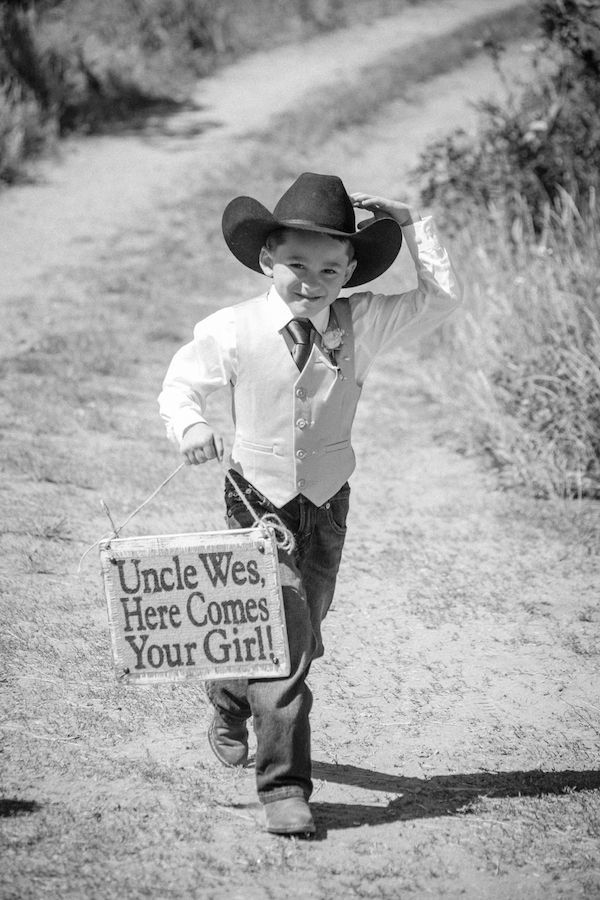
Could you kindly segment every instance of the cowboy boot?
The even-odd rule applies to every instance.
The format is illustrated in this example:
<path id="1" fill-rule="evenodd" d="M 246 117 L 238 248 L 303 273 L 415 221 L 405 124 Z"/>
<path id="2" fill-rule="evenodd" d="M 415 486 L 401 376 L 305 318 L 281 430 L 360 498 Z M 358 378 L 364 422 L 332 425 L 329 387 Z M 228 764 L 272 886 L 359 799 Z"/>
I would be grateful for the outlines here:
<path id="1" fill-rule="evenodd" d="M 268 833 L 286 835 L 301 835 L 308 837 L 314 834 L 316 830 L 308 802 L 302 797 L 293 796 L 288 798 L 269 802 L 264 804 L 265 818 L 265 828 Z"/>
<path id="2" fill-rule="evenodd" d="M 223 765 L 230 768 L 243 767 L 248 763 L 248 731 L 245 719 L 236 718 L 215 710 L 213 718 L 208 731 L 209 744 L 215 755 Z"/>

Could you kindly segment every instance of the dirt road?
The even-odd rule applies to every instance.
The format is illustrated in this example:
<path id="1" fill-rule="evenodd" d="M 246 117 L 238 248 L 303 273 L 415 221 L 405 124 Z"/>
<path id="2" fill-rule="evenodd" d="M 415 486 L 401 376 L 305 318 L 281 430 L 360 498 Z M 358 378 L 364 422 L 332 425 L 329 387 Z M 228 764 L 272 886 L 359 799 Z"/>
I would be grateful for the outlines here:
<path id="1" fill-rule="evenodd" d="M 242 139 L 236 111 L 217 105 L 235 83 L 242 98 L 262 96 L 258 84 L 282 84 L 257 56 L 204 85 L 212 105 L 200 114 L 226 123 L 191 139 L 170 135 L 77 143 L 43 187 L 24 188 L 2 198 L 2 305 L 12 309 L 4 334 L 0 504 L 3 512 L 0 612 L 3 627 L 2 719 L 3 765 L 0 829 L 2 898 L 192 898 L 230 900 L 438 897 L 515 899 L 600 897 L 600 823 L 598 599 L 600 515 L 593 504 L 555 506 L 501 493 L 477 461 L 455 454 L 442 440 L 451 412 L 431 406 L 418 390 L 413 359 L 387 358 L 372 372 L 354 429 L 358 460 L 347 547 L 336 599 L 325 628 L 326 657 L 312 670 L 316 841 L 308 843 L 263 836 L 252 769 L 231 773 L 214 762 L 204 737 L 209 713 L 199 684 L 130 691 L 113 682 L 104 601 L 94 556 L 76 573 L 80 555 L 106 528 L 100 496 L 120 522 L 178 462 L 156 416 L 155 398 L 166 363 L 198 317 L 235 297 L 249 296 L 261 279 L 234 266 L 218 233 L 218 212 L 233 192 L 275 192 L 288 175 L 276 138 Z M 419 140 L 470 114 L 466 101 L 494 84 L 490 63 L 480 61 L 423 85 L 407 100 L 386 108 L 368 129 L 355 126 L 298 159 L 307 169 L 340 171 L 350 188 L 401 186 Z M 306 72 L 346 77 L 349 48 L 364 47 L 363 63 L 403 42 L 442 25 L 441 11 L 458 17 L 482 10 L 482 3 L 456 2 L 411 7 L 397 36 L 388 20 L 363 41 L 350 32 L 269 59 L 270 66 L 301 54 L 285 102 L 307 87 Z M 180 532 L 221 526 L 221 471 L 184 470 L 131 525 L 130 533 Z M 264 103 L 254 107 L 254 127 L 268 128 Z M 213 416 L 226 419 L 224 402 Z"/>

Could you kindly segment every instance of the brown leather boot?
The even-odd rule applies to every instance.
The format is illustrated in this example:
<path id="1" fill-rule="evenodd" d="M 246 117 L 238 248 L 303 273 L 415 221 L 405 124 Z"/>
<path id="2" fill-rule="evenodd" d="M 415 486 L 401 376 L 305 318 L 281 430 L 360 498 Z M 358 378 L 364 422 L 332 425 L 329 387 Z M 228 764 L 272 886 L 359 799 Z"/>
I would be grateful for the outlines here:
<path id="1" fill-rule="evenodd" d="M 316 829 L 308 803 L 303 797 L 294 796 L 264 804 L 266 824 L 266 832 L 284 835 L 301 835 L 308 837 L 314 834 Z"/>
<path id="2" fill-rule="evenodd" d="M 209 744 L 215 755 L 224 766 L 232 768 L 246 766 L 248 759 L 248 732 L 245 720 L 228 716 L 226 714 L 215 711 L 208 733 Z"/>

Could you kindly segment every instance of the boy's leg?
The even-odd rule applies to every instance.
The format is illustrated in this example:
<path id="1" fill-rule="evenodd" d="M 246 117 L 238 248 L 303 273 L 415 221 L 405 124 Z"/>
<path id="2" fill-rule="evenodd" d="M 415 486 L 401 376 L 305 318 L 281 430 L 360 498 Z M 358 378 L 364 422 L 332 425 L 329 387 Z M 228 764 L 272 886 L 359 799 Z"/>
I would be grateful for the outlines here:
<path id="1" fill-rule="evenodd" d="M 313 659 L 323 656 L 323 645 L 321 635 L 321 626 L 333 599 L 346 533 L 346 522 L 349 508 L 350 488 L 347 483 L 326 503 L 320 507 L 314 507 L 311 503 L 308 517 L 310 526 L 305 535 L 303 544 L 300 548 L 299 566 L 304 588 L 307 595 L 312 625 L 317 644 Z"/>
<path id="2" fill-rule="evenodd" d="M 301 795 L 308 799 L 312 790 L 309 715 L 312 704 L 312 695 L 305 681 L 312 660 L 322 655 L 321 625 L 332 602 L 345 539 L 350 490 L 346 483 L 325 505 L 318 507 L 301 497 L 277 512 L 283 521 L 295 533 L 296 549 L 294 555 L 280 553 L 280 567 L 293 673 L 286 680 L 249 681 L 247 694 L 253 712 L 258 744 L 256 766 L 259 797 L 265 803 L 288 797 Z M 282 688 L 289 694 L 289 703 L 281 704 Z M 282 754 L 273 753 L 273 748 L 286 748 Z M 294 509 L 294 519 L 289 514 L 290 506 Z"/>
<path id="3" fill-rule="evenodd" d="M 312 792 L 310 732 L 309 716 L 312 705 L 312 694 L 305 680 L 316 645 L 306 598 L 299 572 L 291 556 L 280 551 L 279 558 L 291 667 L 289 676 L 282 679 L 253 679 L 248 682 L 247 696 L 252 710 L 254 730 L 257 738 L 256 767 L 257 790 L 261 802 L 266 803 L 295 796 L 308 800 Z"/>
<path id="4" fill-rule="evenodd" d="M 252 714 L 257 741 L 256 772 L 259 798 L 265 803 L 294 796 L 308 798 L 312 790 L 310 756 L 310 735 L 309 714 L 313 698 L 305 681 L 306 673 L 316 650 L 316 643 L 309 609 L 295 555 L 279 550 L 279 563 L 290 653 L 291 671 L 288 678 L 216 681 L 207 683 L 207 693 L 219 716 L 232 724 L 234 731 Z M 276 512 L 299 541 L 303 526 L 304 508 L 297 499 L 277 510 L 246 482 L 242 487 L 245 497 L 259 516 L 267 512 Z M 228 486 L 226 492 L 229 519 L 232 527 L 249 527 L 254 524 L 250 514 L 233 489 Z"/>

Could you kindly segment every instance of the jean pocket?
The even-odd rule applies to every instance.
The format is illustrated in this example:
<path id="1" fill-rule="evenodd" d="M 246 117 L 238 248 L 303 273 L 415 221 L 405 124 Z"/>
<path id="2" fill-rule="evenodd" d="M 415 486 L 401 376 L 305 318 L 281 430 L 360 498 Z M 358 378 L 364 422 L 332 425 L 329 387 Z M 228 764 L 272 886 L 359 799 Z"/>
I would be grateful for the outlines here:
<path id="1" fill-rule="evenodd" d="M 238 499 L 227 500 L 227 516 L 229 527 L 249 528 L 254 526 L 260 514 L 253 512 L 247 508 L 244 502 Z"/>
<path id="2" fill-rule="evenodd" d="M 346 533 L 347 527 L 347 518 L 349 506 L 349 493 L 342 496 L 337 496 L 333 498 L 325 504 L 325 510 L 328 522 L 334 532 L 342 535 Z"/>
<path id="3" fill-rule="evenodd" d="M 241 527 L 251 527 L 265 512 L 272 511 L 273 508 L 267 499 L 250 484 L 246 482 L 246 487 L 236 484 L 235 488 L 231 485 L 227 486 L 225 493 L 225 498 L 228 520 L 235 519 Z"/>

